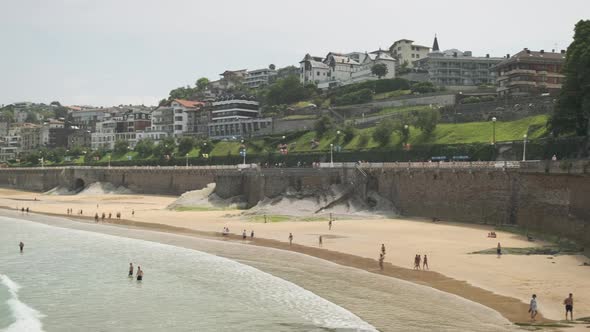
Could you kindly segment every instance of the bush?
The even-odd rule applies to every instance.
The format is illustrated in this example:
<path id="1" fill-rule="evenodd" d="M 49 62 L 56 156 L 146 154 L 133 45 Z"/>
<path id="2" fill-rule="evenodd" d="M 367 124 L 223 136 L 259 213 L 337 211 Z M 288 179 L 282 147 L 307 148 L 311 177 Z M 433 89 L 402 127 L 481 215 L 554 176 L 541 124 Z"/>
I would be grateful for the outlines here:
<path id="1" fill-rule="evenodd" d="M 374 89 L 375 93 L 380 93 L 401 90 L 410 90 L 410 84 L 408 80 L 399 78 L 393 79 L 386 79 L 375 81 L 373 81 L 375 85 Z"/>
<path id="2" fill-rule="evenodd" d="M 368 145 L 370 138 L 369 134 L 367 132 L 363 132 L 360 136 L 358 142 L 358 147 L 365 147 Z"/>
<path id="3" fill-rule="evenodd" d="M 127 140 L 118 140 L 115 142 L 114 149 L 114 154 L 117 155 L 123 155 L 127 153 L 129 145 Z"/>
<path id="4" fill-rule="evenodd" d="M 395 127 L 395 123 L 392 120 L 388 119 L 379 123 L 375 129 L 373 133 L 373 139 L 381 146 L 387 145 L 390 141 L 393 129 Z"/>
<path id="5" fill-rule="evenodd" d="M 412 85 L 411 90 L 415 93 L 425 93 L 434 92 L 436 91 L 436 87 L 430 82 L 420 82 Z"/>
<path id="6" fill-rule="evenodd" d="M 335 97 L 335 104 L 340 106 L 341 105 L 345 105 L 360 104 L 368 102 L 372 100 L 373 96 L 373 90 L 367 88 L 354 92 L 353 92 L 340 96 Z"/>
<path id="7" fill-rule="evenodd" d="M 324 115 L 315 123 L 314 128 L 319 137 L 323 136 L 326 132 L 332 128 L 332 121 L 330 117 Z"/>
<path id="8" fill-rule="evenodd" d="M 344 134 L 343 139 L 344 144 L 348 143 L 354 138 L 356 130 L 355 129 L 351 124 L 349 124 L 342 130 L 343 136 Z"/>
<path id="9" fill-rule="evenodd" d="M 480 99 L 479 97 L 471 96 L 466 98 L 465 98 L 461 100 L 461 103 L 464 104 L 478 103 L 482 101 Z"/>

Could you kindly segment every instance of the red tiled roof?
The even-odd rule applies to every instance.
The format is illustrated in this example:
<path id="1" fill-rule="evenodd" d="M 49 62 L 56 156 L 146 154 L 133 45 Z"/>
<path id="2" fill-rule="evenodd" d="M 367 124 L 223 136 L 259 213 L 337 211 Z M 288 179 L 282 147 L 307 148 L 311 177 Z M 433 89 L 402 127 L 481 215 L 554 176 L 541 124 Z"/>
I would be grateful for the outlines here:
<path id="1" fill-rule="evenodd" d="M 206 103 L 204 103 L 200 101 L 192 101 L 181 99 L 175 99 L 174 101 L 187 108 L 196 108 L 204 105 Z"/>

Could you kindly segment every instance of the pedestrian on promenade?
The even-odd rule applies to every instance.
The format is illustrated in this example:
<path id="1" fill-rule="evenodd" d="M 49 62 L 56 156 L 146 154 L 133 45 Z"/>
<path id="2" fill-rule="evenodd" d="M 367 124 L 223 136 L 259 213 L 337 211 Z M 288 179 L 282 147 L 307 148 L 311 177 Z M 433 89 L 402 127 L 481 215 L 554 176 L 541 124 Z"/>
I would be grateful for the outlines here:
<path id="1" fill-rule="evenodd" d="M 290 233 L 288 239 L 289 237 L 289 244 L 292 245 L 293 237 L 292 233 Z"/>
<path id="2" fill-rule="evenodd" d="M 323 243 L 322 235 L 320 235 L 319 238 L 319 246 L 322 247 Z"/>
<path id="3" fill-rule="evenodd" d="M 498 242 L 497 247 L 497 256 L 499 259 L 502 254 L 502 250 L 500 242 Z"/>
<path id="4" fill-rule="evenodd" d="M 428 263 L 428 259 L 426 254 L 424 255 L 423 264 L 423 270 L 429 269 Z"/>

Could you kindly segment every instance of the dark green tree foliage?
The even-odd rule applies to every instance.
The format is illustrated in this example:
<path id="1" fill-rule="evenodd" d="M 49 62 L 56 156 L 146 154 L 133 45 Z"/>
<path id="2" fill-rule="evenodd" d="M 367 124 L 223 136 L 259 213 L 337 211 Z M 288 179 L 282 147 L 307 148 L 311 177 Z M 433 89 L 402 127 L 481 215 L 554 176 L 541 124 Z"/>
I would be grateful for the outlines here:
<path id="1" fill-rule="evenodd" d="M 141 140 L 136 144 L 134 151 L 138 153 L 139 157 L 143 158 L 147 158 L 148 157 L 153 153 L 155 145 L 153 141 L 154 140 L 148 139 L 150 138 L 146 138 Z"/>
<path id="2" fill-rule="evenodd" d="M 412 92 L 423 93 L 435 92 L 436 91 L 436 87 L 430 82 L 420 82 L 412 85 L 411 88 Z"/>
<path id="3" fill-rule="evenodd" d="M 190 99 L 193 95 L 195 93 L 194 89 L 189 86 L 185 86 L 187 87 L 179 87 L 170 91 L 168 100 L 170 101 L 176 99 Z"/>
<path id="4" fill-rule="evenodd" d="M 349 93 L 341 96 L 337 96 L 334 101 L 335 105 L 347 105 L 360 104 L 364 103 L 369 102 L 373 99 L 373 92 L 370 88 L 366 88 L 361 90 Z"/>
<path id="5" fill-rule="evenodd" d="M 574 133 L 579 136 L 590 136 L 590 28 L 590 20 L 581 20 L 576 24 L 575 31 L 574 40 L 567 49 L 566 58 L 563 70 L 565 78 L 560 95 L 557 102 L 555 112 L 550 120 L 549 125 L 552 131 L 557 135 Z"/>
<path id="6" fill-rule="evenodd" d="M 356 130 L 352 124 L 347 124 L 342 131 L 343 135 L 343 140 L 344 144 L 349 143 L 354 137 L 356 133 Z"/>
<path id="7" fill-rule="evenodd" d="M 36 114 L 33 112 L 29 111 L 27 114 L 25 121 L 25 122 L 32 123 L 38 123 L 39 121 Z"/>
<path id="8" fill-rule="evenodd" d="M 388 69 L 386 65 L 382 63 L 379 63 L 372 66 L 371 69 L 372 74 L 376 76 L 380 79 L 388 74 Z"/>
<path id="9" fill-rule="evenodd" d="M 117 140 L 115 143 L 114 147 L 114 151 L 115 155 L 123 155 L 127 153 L 128 152 L 128 148 L 129 146 L 128 141 L 124 140 Z"/>
<path id="10" fill-rule="evenodd" d="M 167 137 L 159 142 L 154 149 L 154 150 L 153 154 L 157 157 L 163 159 L 165 159 L 167 155 L 171 158 L 174 151 L 176 147 L 175 139 L 171 137 Z"/>
<path id="11" fill-rule="evenodd" d="M 259 97 L 264 104 L 269 106 L 294 103 L 308 99 L 315 93 L 315 86 L 303 86 L 300 82 L 298 77 L 294 76 L 290 76 L 279 80 L 278 80 L 259 93 Z"/>
<path id="12" fill-rule="evenodd" d="M 202 77 L 203 78 L 199 78 L 196 82 L 196 87 L 198 91 L 203 91 L 207 90 L 208 87 L 210 82 L 208 78 Z"/>
<path id="13" fill-rule="evenodd" d="M 392 119 L 387 119 L 380 122 L 375 129 L 373 133 L 373 139 L 381 146 L 386 146 L 390 141 L 395 123 Z"/>
<path id="14" fill-rule="evenodd" d="M 319 136 L 321 137 L 333 127 L 332 121 L 330 117 L 324 115 L 315 123 L 314 128 L 314 129 L 318 135 Z"/>
<path id="15" fill-rule="evenodd" d="M 195 142 L 193 138 L 191 137 L 183 137 L 179 139 L 178 148 L 178 152 L 180 156 L 184 156 L 190 152 L 193 148 L 195 146 Z"/>
<path id="16" fill-rule="evenodd" d="M 433 133 L 440 120 L 440 112 L 435 109 L 429 109 L 417 111 L 414 124 L 417 128 L 421 129 L 427 136 Z"/>

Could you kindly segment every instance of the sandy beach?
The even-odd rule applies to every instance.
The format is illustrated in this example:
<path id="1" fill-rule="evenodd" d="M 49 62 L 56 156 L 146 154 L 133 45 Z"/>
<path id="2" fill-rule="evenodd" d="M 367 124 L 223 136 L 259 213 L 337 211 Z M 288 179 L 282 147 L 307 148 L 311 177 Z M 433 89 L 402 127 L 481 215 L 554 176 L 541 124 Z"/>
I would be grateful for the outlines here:
<path id="1" fill-rule="evenodd" d="M 500 241 L 503 247 L 521 248 L 546 245 L 540 241 L 530 242 L 524 238 L 510 233 L 496 231 L 498 237 L 494 239 L 485 237 L 492 227 L 444 222 L 435 223 L 416 219 L 381 219 L 356 217 L 352 219 L 337 218 L 330 231 L 326 221 L 297 221 L 264 223 L 249 216 L 243 215 L 243 211 L 172 211 L 166 209 L 177 197 L 138 195 L 87 195 L 61 196 L 0 189 L 0 206 L 10 209 L 28 207 L 34 212 L 66 216 L 66 208 L 74 209 L 74 218 L 78 218 L 75 211 L 84 210 L 84 218 L 92 218 L 95 213 L 113 213 L 110 222 L 115 222 L 115 214 L 121 211 L 122 219 L 119 223 L 132 227 L 141 226 L 168 232 L 184 233 L 208 237 L 219 237 L 223 227 L 229 227 L 234 240 L 240 243 L 242 231 L 255 232 L 255 240 L 248 243 L 300 252 L 347 266 L 366 270 L 429 286 L 480 303 L 497 311 L 512 322 L 530 322 L 527 313 L 529 297 L 535 292 L 538 296 L 542 321 L 564 319 L 562 301 L 571 291 L 575 295 L 575 317 L 590 317 L 590 267 L 582 265 L 590 259 L 581 255 L 503 255 L 499 258 L 495 255 L 470 254 L 477 251 L 494 248 Z M 428 255 L 430 271 L 413 271 L 414 254 Z M 379 272 L 377 260 L 382 242 L 387 248 L 385 271 Z M 294 233 L 293 247 L 288 244 L 288 233 Z M 318 239 L 321 234 L 324 244 L 319 248 Z M 585 330 L 587 323 L 576 327 Z"/>

